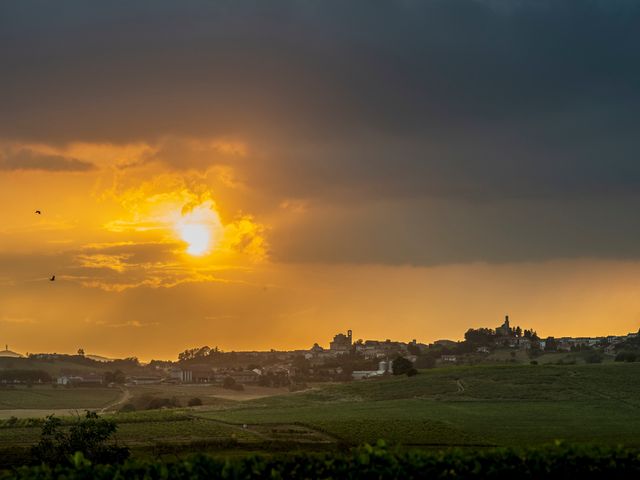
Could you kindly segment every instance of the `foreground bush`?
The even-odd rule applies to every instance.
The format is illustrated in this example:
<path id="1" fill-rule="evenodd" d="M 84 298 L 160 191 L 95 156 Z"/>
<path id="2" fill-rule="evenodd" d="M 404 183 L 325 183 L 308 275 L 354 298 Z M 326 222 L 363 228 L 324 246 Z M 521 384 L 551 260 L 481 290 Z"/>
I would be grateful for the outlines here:
<path id="1" fill-rule="evenodd" d="M 79 417 L 68 426 L 64 425 L 62 420 L 51 415 L 43 423 L 40 441 L 30 449 L 33 459 L 43 464 L 54 465 L 61 465 L 70 464 L 71 459 L 76 452 L 82 452 L 82 456 L 87 458 L 87 461 L 97 463 L 120 463 L 129 457 L 129 448 L 118 445 L 112 438 L 117 429 L 115 421 L 99 417 L 95 412 L 86 411 L 85 417 Z"/>
<path id="2" fill-rule="evenodd" d="M 202 455 L 174 462 L 128 461 L 121 465 L 93 465 L 80 454 L 74 455 L 70 466 L 46 467 L 22 467 L 10 472 L 0 473 L 0 480 L 21 480 L 34 479 L 45 480 L 64 479 L 69 480 L 92 479 L 102 480 L 111 479 L 241 479 L 260 478 L 283 479 L 379 479 L 384 478 L 419 479 L 601 479 L 640 478 L 640 453 L 637 449 L 555 446 L 520 450 L 510 449 L 497 449 L 478 451 L 449 450 L 442 452 L 405 452 L 388 449 L 381 443 L 374 447 L 366 445 L 348 453 L 318 454 L 298 454 L 282 456 L 256 456 L 227 460 Z"/>

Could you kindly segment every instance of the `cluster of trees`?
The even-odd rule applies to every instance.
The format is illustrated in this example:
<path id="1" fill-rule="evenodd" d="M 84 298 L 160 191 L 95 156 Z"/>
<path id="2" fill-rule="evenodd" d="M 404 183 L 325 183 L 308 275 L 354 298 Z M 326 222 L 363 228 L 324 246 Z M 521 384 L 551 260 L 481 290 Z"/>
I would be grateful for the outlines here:
<path id="1" fill-rule="evenodd" d="M 241 384 L 237 383 L 235 379 L 232 377 L 229 376 L 225 377 L 222 384 L 223 388 L 233 390 L 240 391 L 244 390 L 244 386 Z"/>
<path id="2" fill-rule="evenodd" d="M 622 351 L 618 353 L 617 353 L 615 357 L 615 361 L 618 362 L 633 362 L 640 361 L 640 353 L 632 351 Z"/>
<path id="3" fill-rule="evenodd" d="M 497 333 L 496 330 L 489 328 L 481 328 L 477 329 L 468 329 L 464 336 L 465 337 L 465 341 L 474 346 L 490 346 L 500 341 L 504 336 Z M 511 336 L 515 338 L 523 338 L 535 341 L 540 341 L 536 331 L 532 329 L 527 329 L 523 330 L 519 325 L 510 329 Z"/>
<path id="4" fill-rule="evenodd" d="M 614 361 L 625 362 L 633 362 L 640 361 L 640 330 L 639 328 L 637 336 L 628 338 L 623 342 L 617 346 L 617 353 Z"/>
<path id="5" fill-rule="evenodd" d="M 181 407 L 180 401 L 175 397 L 168 398 L 164 397 L 158 397 L 151 394 L 142 394 L 144 395 L 137 396 L 132 399 L 119 410 L 123 412 L 142 410 L 152 410 L 164 408 L 172 408 Z"/>
<path id="6" fill-rule="evenodd" d="M 289 386 L 290 381 L 287 375 L 283 374 L 279 374 L 271 372 L 267 372 L 259 377 L 258 381 L 258 385 L 262 386 L 279 388 Z"/>
<path id="7" fill-rule="evenodd" d="M 52 381 L 50 374 L 45 371 L 39 370 L 15 369 L 5 370 L 0 371 L 0 383 L 48 383 Z"/>
<path id="8" fill-rule="evenodd" d="M 217 346 L 213 348 L 206 346 L 196 348 L 188 349 L 178 354 L 178 361 L 183 362 L 193 360 L 198 360 L 205 359 L 216 356 L 223 353 Z"/>
<path id="9" fill-rule="evenodd" d="M 126 382 L 126 378 L 125 373 L 118 369 L 114 371 L 109 371 L 105 372 L 103 378 L 105 383 L 110 384 L 108 383 L 123 384 Z"/>

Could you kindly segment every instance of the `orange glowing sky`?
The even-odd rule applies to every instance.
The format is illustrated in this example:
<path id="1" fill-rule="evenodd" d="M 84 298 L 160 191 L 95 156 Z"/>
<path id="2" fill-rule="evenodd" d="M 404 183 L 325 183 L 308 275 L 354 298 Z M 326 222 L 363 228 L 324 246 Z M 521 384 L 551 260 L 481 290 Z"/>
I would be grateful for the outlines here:
<path id="1" fill-rule="evenodd" d="M 0 78 L 0 343 L 18 352 L 85 352 L 107 356 L 173 359 L 183 349 L 207 344 L 229 350 L 309 348 L 315 341 L 326 346 L 334 333 L 352 329 L 356 338 L 432 341 L 442 338 L 460 339 L 468 327 L 497 326 L 504 315 L 544 336 L 625 334 L 640 327 L 640 202 L 637 129 L 630 127 L 640 96 L 630 40 L 616 42 L 617 35 L 640 36 L 630 25 L 633 14 L 594 4 L 598 31 L 610 31 L 593 50 L 589 23 L 578 29 L 570 16 L 550 4 L 544 12 L 526 1 L 508 8 L 500 2 L 464 1 L 452 12 L 445 2 L 393 2 L 375 7 L 359 2 L 282 3 L 133 1 L 128 9 L 106 3 L 71 1 L 57 7 L 24 1 L 0 6 L 0 64 L 9 66 Z"/>

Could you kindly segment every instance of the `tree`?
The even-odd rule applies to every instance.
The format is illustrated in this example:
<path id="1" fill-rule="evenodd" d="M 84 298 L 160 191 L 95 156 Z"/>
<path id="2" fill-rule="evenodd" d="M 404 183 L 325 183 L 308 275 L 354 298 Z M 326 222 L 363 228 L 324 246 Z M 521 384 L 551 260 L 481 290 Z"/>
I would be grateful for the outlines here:
<path id="1" fill-rule="evenodd" d="M 228 389 L 235 389 L 237 384 L 234 378 L 229 376 L 226 376 L 223 381 L 223 388 Z"/>
<path id="2" fill-rule="evenodd" d="M 556 351 L 557 349 L 557 343 L 554 337 L 548 337 L 545 342 L 545 351 Z"/>
<path id="3" fill-rule="evenodd" d="M 393 361 L 392 370 L 394 375 L 398 375 L 407 374 L 413 367 L 413 363 L 409 360 L 403 357 L 399 356 Z"/>
<path id="4" fill-rule="evenodd" d="M 615 357 L 615 361 L 618 362 L 624 361 L 625 362 L 635 362 L 638 358 L 636 352 L 624 351 L 623 352 L 619 352 Z"/>
<path id="5" fill-rule="evenodd" d="M 419 355 L 421 354 L 421 350 L 419 346 L 416 344 L 412 342 L 407 344 L 407 349 L 409 353 L 409 354 L 418 356 Z"/>
<path id="6" fill-rule="evenodd" d="M 522 337 L 522 328 L 519 326 L 517 326 L 515 330 L 515 334 L 518 338 Z"/>
<path id="7" fill-rule="evenodd" d="M 427 355 L 422 355 L 418 356 L 415 363 L 415 367 L 422 368 L 434 368 L 436 364 L 436 359 L 434 355 L 426 354 Z"/>
<path id="8" fill-rule="evenodd" d="M 85 354 L 85 352 L 83 348 L 80 348 L 77 350 L 77 354 L 80 356 L 84 356 Z"/>
<path id="9" fill-rule="evenodd" d="M 33 458 L 42 463 L 54 466 L 63 464 L 70 465 L 72 456 L 77 452 L 81 452 L 86 459 L 96 464 L 115 463 L 121 463 L 129 457 L 129 449 L 118 445 L 112 438 L 117 429 L 116 423 L 112 420 L 99 417 L 95 412 L 86 411 L 84 418 L 79 416 L 76 420 L 68 429 L 64 429 L 62 420 L 52 415 L 47 417 L 42 427 L 40 441 L 30 449 Z"/>
<path id="10" fill-rule="evenodd" d="M 465 341 L 476 346 L 484 346 L 489 345 L 493 343 L 496 336 L 495 332 L 491 329 L 487 328 L 481 328 L 477 329 L 469 329 L 465 334 Z"/>
<path id="11" fill-rule="evenodd" d="M 603 355 L 602 354 L 598 352 L 592 351 L 585 356 L 585 359 L 586 363 L 593 364 L 598 363 L 602 363 L 603 359 Z"/>
<path id="12" fill-rule="evenodd" d="M 113 372 L 109 371 L 105 372 L 104 377 L 104 382 L 108 384 L 111 383 L 120 384 L 124 384 L 126 380 L 126 375 L 120 370 L 118 369 Z"/>

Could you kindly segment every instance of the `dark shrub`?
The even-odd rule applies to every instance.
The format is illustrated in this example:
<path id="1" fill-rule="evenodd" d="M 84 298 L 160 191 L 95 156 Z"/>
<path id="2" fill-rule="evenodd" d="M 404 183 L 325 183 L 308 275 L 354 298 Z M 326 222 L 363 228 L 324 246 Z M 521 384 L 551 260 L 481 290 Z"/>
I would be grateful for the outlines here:
<path id="1" fill-rule="evenodd" d="M 392 369 L 393 375 L 400 375 L 407 374 L 410 370 L 414 368 L 413 363 L 409 360 L 401 356 L 399 356 L 393 360 Z"/>
<path id="2" fill-rule="evenodd" d="M 191 398 L 188 402 L 187 405 L 191 407 L 197 406 L 201 406 L 203 403 L 201 399 L 197 397 L 193 397 L 195 398 Z"/>
<path id="3" fill-rule="evenodd" d="M 625 351 L 618 353 L 615 358 L 615 361 L 618 362 L 624 361 L 625 362 L 635 362 L 637 359 L 637 354 L 634 352 Z"/>
<path id="4" fill-rule="evenodd" d="M 589 353 L 585 356 L 585 362 L 589 364 L 593 364 L 602 363 L 603 359 L 603 355 L 600 353 L 594 351 Z"/>
<path id="5" fill-rule="evenodd" d="M 111 464 L 123 462 L 129 455 L 129 448 L 119 446 L 110 439 L 117 429 L 116 423 L 112 420 L 101 418 L 94 412 L 87 411 L 84 417 L 78 417 L 74 423 L 68 428 L 63 428 L 62 420 L 51 415 L 47 417 L 42 426 L 40 441 L 31 448 L 31 456 L 38 462 L 53 466 L 62 465 L 70 465 L 72 461 L 72 456 L 80 451 L 86 459 L 95 464 Z"/>
<path id="6" fill-rule="evenodd" d="M 155 409 L 166 408 L 179 407 L 180 405 L 179 401 L 175 398 L 153 398 L 147 403 L 146 409 Z"/>

